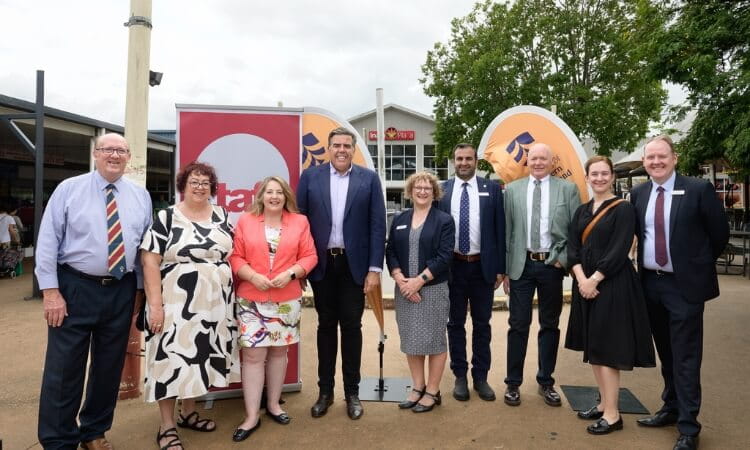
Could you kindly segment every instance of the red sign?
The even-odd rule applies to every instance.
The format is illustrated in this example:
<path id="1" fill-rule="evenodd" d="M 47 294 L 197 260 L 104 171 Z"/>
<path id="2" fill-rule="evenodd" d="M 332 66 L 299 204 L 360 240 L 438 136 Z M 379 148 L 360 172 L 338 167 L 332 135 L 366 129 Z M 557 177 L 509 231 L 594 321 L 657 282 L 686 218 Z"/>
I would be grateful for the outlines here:
<path id="1" fill-rule="evenodd" d="M 390 127 L 385 130 L 385 140 L 398 140 L 396 141 L 415 140 L 415 131 L 411 130 L 398 130 L 394 127 Z M 377 131 L 372 130 L 368 132 L 368 139 L 373 141 L 377 139 Z"/>

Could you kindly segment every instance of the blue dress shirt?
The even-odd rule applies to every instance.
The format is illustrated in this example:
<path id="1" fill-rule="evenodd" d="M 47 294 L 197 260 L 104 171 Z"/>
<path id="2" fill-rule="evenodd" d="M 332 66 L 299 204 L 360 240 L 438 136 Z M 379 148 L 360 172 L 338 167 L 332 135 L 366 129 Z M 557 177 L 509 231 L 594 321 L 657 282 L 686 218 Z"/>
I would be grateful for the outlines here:
<path id="1" fill-rule="evenodd" d="M 108 276 L 108 246 L 105 189 L 109 183 L 96 170 L 89 173 L 66 179 L 57 187 L 50 198 L 42 219 L 35 251 L 36 264 L 35 273 L 38 279 L 40 289 L 58 288 L 57 264 L 67 264 L 84 273 L 96 276 Z M 122 230 L 125 249 L 127 271 L 136 270 L 138 287 L 142 287 L 142 275 L 138 258 L 138 250 L 144 233 L 150 228 L 152 220 L 152 207 L 149 194 L 145 189 L 122 177 L 113 183 Z"/>
<path id="2" fill-rule="evenodd" d="M 670 248 L 670 220 L 672 197 L 674 194 L 674 188 L 676 176 L 676 172 L 673 172 L 669 179 L 665 181 L 662 186 L 652 181 L 652 187 L 645 216 L 645 223 L 643 247 L 643 265 L 646 269 L 655 270 L 662 270 L 668 272 L 674 272 Z M 658 194 L 657 189 L 660 186 L 664 188 L 664 219 L 666 247 L 668 259 L 668 263 L 662 267 L 656 262 L 655 251 L 655 206 L 656 198 Z"/>

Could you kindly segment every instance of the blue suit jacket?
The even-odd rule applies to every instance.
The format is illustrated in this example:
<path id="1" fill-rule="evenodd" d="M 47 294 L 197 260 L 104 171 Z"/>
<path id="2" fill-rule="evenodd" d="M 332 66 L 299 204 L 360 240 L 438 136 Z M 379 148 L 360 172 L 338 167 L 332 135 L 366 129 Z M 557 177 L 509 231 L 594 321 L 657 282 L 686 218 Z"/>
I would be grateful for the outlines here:
<path id="1" fill-rule="evenodd" d="M 506 265 L 505 218 L 502 192 L 497 182 L 477 176 L 477 181 L 479 196 L 480 233 L 480 248 L 482 272 L 485 281 L 494 284 L 497 274 L 506 274 Z M 451 200 L 455 177 L 443 183 L 444 195 L 438 204 L 439 209 L 451 215 Z"/>
<path id="2" fill-rule="evenodd" d="M 419 238 L 418 271 L 413 274 L 409 269 L 409 238 L 414 209 L 409 209 L 394 217 L 390 229 L 386 251 L 386 260 L 390 272 L 399 267 L 406 278 L 412 278 L 423 271 L 427 266 L 434 277 L 427 285 L 440 283 L 448 279 L 449 269 L 453 254 L 455 235 L 455 225 L 451 216 L 433 207 L 429 212 L 426 218 Z"/>
<path id="3" fill-rule="evenodd" d="M 719 296 L 719 288 L 715 264 L 718 257 L 725 248 L 729 239 L 728 221 L 721 203 L 716 196 L 713 186 L 706 180 L 682 176 L 677 173 L 673 190 L 684 192 L 680 195 L 673 195 L 668 225 L 670 230 L 669 251 L 678 287 L 685 298 L 692 303 L 700 303 Z M 652 187 L 652 180 L 633 188 L 630 199 L 637 211 L 636 232 L 639 240 L 638 253 L 638 266 L 642 270 L 646 211 Z"/>
<path id="4" fill-rule="evenodd" d="M 384 259 L 386 218 L 384 201 L 381 185 L 377 174 L 371 170 L 353 164 L 350 175 L 343 222 L 343 232 L 345 249 L 352 276 L 356 283 L 363 284 L 369 267 L 382 268 Z M 308 168 L 302 173 L 297 190 L 297 203 L 300 210 L 308 218 L 318 257 L 318 264 L 307 277 L 313 281 L 319 281 L 323 279 L 326 269 L 327 258 L 326 253 L 332 226 L 331 198 L 330 193 L 330 163 Z"/>

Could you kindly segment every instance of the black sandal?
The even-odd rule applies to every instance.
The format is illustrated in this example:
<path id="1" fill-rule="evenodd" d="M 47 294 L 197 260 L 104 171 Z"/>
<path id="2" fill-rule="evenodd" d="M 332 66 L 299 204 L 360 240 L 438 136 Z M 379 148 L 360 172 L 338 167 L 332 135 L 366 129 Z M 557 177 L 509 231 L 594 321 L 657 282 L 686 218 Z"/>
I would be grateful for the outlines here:
<path id="1" fill-rule="evenodd" d="M 412 391 L 419 395 L 417 399 L 413 401 L 407 399 L 404 401 L 398 404 L 399 409 L 411 409 L 421 400 L 424 395 L 426 391 L 426 386 L 420 390 L 413 388 Z"/>
<path id="2" fill-rule="evenodd" d="M 178 436 L 176 428 L 172 427 L 164 431 L 165 432 L 160 432 L 160 427 L 157 431 L 156 442 L 159 446 L 161 440 L 167 438 L 173 438 L 164 446 L 160 446 L 160 450 L 167 450 L 173 447 L 179 446 L 180 449 L 184 449 L 184 448 Z"/>
<path id="3" fill-rule="evenodd" d="M 196 410 L 184 417 L 180 412 L 179 416 L 180 420 L 176 422 L 178 426 L 182 428 L 187 428 L 195 431 L 204 432 L 212 432 L 216 430 L 216 426 L 215 422 L 211 419 L 201 419 L 198 414 Z M 195 421 L 191 423 L 190 421 L 193 416 L 195 416 Z M 209 428 L 209 426 L 212 422 L 214 424 L 213 428 Z"/>

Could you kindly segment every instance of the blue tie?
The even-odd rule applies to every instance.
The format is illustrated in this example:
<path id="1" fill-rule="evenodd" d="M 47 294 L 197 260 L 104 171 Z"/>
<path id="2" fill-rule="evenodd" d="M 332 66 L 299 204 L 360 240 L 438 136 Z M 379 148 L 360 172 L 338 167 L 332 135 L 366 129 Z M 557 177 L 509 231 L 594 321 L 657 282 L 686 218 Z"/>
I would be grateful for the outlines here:
<path id="1" fill-rule="evenodd" d="M 463 188 L 460 201 L 459 222 L 459 252 L 465 255 L 469 253 L 470 249 L 469 204 L 469 199 L 467 187 L 469 183 L 465 182 L 462 185 Z"/>

